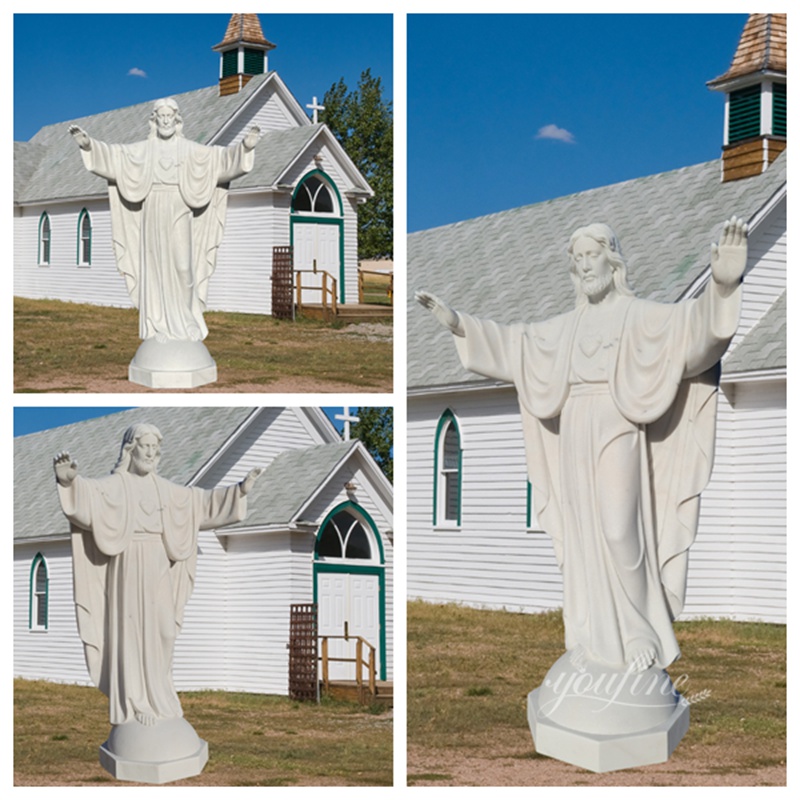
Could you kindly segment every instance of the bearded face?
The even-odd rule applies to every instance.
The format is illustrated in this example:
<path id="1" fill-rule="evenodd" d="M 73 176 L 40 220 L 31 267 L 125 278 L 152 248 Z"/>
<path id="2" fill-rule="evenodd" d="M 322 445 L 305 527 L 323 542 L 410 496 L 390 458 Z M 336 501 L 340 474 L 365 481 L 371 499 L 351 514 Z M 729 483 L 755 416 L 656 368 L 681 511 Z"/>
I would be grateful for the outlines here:
<path id="1" fill-rule="evenodd" d="M 572 253 L 575 273 L 578 277 L 582 289 L 589 299 L 593 301 L 601 298 L 607 293 L 613 282 L 614 274 L 604 246 L 590 237 L 582 236 L 575 242 Z"/>
<path id="2" fill-rule="evenodd" d="M 157 437 L 153 434 L 148 433 L 138 438 L 135 442 L 131 452 L 131 460 L 130 471 L 138 475 L 145 475 L 156 472 L 160 455 L 160 443 Z"/>

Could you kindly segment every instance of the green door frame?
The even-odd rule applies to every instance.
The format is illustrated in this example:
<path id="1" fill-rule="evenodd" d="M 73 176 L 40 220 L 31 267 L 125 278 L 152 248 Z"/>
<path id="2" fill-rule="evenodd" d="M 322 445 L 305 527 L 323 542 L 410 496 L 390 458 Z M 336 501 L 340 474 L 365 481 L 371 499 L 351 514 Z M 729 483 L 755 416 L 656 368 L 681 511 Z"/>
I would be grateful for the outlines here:
<path id="1" fill-rule="evenodd" d="M 380 669 L 379 680 L 386 680 L 387 671 L 386 658 L 386 590 L 385 562 L 383 546 L 376 524 L 367 511 L 355 503 L 348 501 L 340 504 L 330 511 L 319 527 L 317 534 L 317 540 L 330 519 L 337 513 L 343 510 L 354 510 L 360 518 L 367 522 L 372 532 L 379 554 L 380 564 L 360 565 L 352 561 L 346 563 L 338 562 L 327 562 L 314 560 L 313 567 L 313 603 L 318 604 L 318 575 L 322 573 L 336 573 L 374 575 L 378 576 L 378 588 L 380 639 L 378 646 L 380 658 Z"/>
<path id="2" fill-rule="evenodd" d="M 341 195 L 333 179 L 321 169 L 314 169 L 302 176 L 293 191 L 290 208 L 294 205 L 296 195 L 300 188 L 310 177 L 319 176 L 326 184 L 332 188 L 337 199 L 339 210 L 339 217 L 333 217 L 311 216 L 290 212 L 290 245 L 294 247 L 294 227 L 296 223 L 337 225 L 339 229 L 339 267 L 338 274 L 339 294 L 338 303 L 345 304 L 345 272 L 344 265 L 345 261 L 343 205 Z"/>

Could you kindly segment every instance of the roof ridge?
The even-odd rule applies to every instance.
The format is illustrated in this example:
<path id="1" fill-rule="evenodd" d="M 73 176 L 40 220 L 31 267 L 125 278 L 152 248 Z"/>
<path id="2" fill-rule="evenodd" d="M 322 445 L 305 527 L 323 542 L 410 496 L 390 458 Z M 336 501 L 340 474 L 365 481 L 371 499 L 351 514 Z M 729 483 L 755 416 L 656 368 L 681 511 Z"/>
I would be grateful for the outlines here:
<path id="1" fill-rule="evenodd" d="M 695 164 L 683 166 L 664 171 L 622 180 L 573 192 L 558 196 L 488 213 L 465 219 L 412 232 L 409 237 L 424 233 L 443 229 L 481 220 L 486 220 L 492 217 L 523 211 L 541 205 L 557 202 L 571 197 L 584 196 L 595 192 L 604 191 L 614 187 L 619 187 L 687 170 L 694 169 L 720 163 L 722 158 L 717 158 Z"/>

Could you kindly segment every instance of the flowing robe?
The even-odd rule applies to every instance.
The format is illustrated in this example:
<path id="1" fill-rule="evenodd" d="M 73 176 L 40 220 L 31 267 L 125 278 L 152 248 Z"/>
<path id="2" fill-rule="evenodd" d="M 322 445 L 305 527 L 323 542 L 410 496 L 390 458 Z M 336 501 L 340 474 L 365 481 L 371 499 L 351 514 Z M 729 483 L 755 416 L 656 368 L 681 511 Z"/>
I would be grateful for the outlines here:
<path id="1" fill-rule="evenodd" d="M 57 484 L 62 510 L 72 524 L 73 575 L 77 622 L 91 679 L 108 697 L 111 724 L 124 724 L 139 716 L 162 719 L 182 716 L 182 710 L 172 682 L 172 660 L 174 644 L 183 622 L 184 607 L 193 589 L 196 571 L 198 530 L 220 527 L 242 520 L 246 514 L 246 500 L 238 485 L 211 491 L 180 486 L 153 474 L 142 476 L 123 471 L 95 481 L 78 476 L 68 488 Z"/>
<path id="2" fill-rule="evenodd" d="M 109 144 L 92 139 L 90 150 L 80 150 L 86 168 L 108 181 L 113 239 L 118 268 L 125 278 L 131 300 L 140 313 L 140 339 L 185 340 L 205 339 L 208 332 L 202 316 L 206 306 L 209 280 L 215 268 L 217 252 L 223 236 L 227 203 L 227 189 L 222 185 L 252 169 L 255 155 L 240 144 L 227 147 L 205 146 L 176 135 L 165 141 L 157 137 L 133 144 Z"/>
<path id="3" fill-rule="evenodd" d="M 541 323 L 504 325 L 459 314 L 466 336 L 454 338 L 464 367 L 474 372 L 515 384 L 519 399 L 534 506 L 542 528 L 551 536 L 564 584 L 564 621 L 567 650 L 581 648 L 595 661 L 617 667 L 629 663 L 648 645 L 656 651 L 656 665 L 666 667 L 680 655 L 671 624 L 684 605 L 688 551 L 696 535 L 700 493 L 710 478 L 715 433 L 717 366 L 738 324 L 741 288 L 724 298 L 712 281 L 701 297 L 671 306 L 622 296 L 600 332 L 582 324 L 588 305 Z"/>

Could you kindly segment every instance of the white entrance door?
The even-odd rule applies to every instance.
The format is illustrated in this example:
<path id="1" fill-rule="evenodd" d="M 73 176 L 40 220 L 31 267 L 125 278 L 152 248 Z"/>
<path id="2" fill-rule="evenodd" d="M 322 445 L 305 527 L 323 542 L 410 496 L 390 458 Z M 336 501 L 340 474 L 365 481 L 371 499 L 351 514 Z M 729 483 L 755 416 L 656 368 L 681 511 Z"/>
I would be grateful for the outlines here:
<path id="1" fill-rule="evenodd" d="M 340 276 L 340 227 L 336 224 L 298 223 L 293 225 L 293 234 L 295 269 L 304 271 L 301 276 L 297 276 L 302 282 L 304 289 L 302 293 L 302 303 L 319 304 L 323 302 L 321 293 L 317 288 L 322 286 L 322 271 L 326 272 L 337 281 L 337 295 L 340 291 L 338 284 Z"/>
<path id="2" fill-rule="evenodd" d="M 318 586 L 317 596 L 319 620 L 319 635 L 341 637 L 346 634 L 351 638 L 347 641 L 341 638 L 329 639 L 328 650 L 329 658 L 356 658 L 356 636 L 360 636 L 376 648 L 376 670 L 380 675 L 380 646 L 379 580 L 377 575 L 356 573 L 328 572 L 318 572 L 317 576 Z M 332 680 L 355 680 L 356 668 L 353 662 L 330 661 L 328 677 Z M 364 660 L 369 660 L 366 647 L 362 653 Z M 365 680 L 368 674 L 365 667 L 362 674 Z"/>

